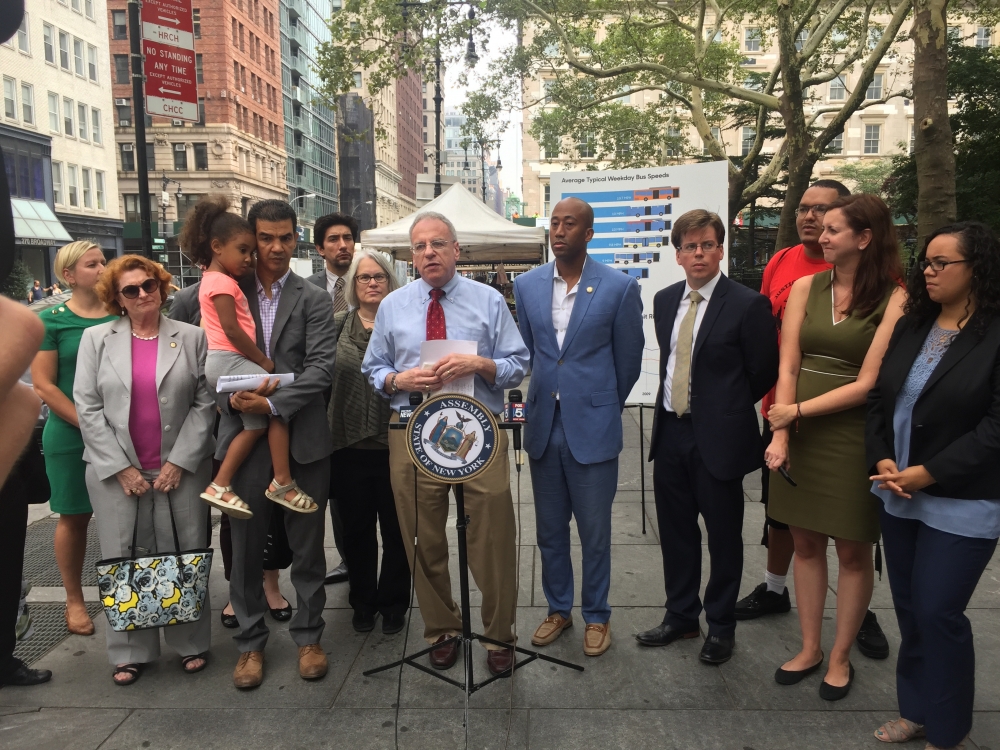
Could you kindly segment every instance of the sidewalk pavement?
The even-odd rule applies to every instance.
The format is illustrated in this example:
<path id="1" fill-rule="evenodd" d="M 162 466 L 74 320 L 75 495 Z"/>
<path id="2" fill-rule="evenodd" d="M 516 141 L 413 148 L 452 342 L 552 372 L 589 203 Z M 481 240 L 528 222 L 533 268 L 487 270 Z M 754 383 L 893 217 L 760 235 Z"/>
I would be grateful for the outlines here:
<path id="1" fill-rule="evenodd" d="M 681 641 L 662 649 L 642 649 L 632 637 L 662 620 L 664 593 L 653 502 L 651 465 L 640 461 L 638 410 L 625 412 L 626 439 L 613 515 L 612 648 L 596 660 L 582 654 L 582 626 L 569 630 L 544 652 L 587 667 L 582 674 L 537 661 L 517 671 L 513 680 L 498 680 L 471 697 L 468 748 L 656 748 L 660 750 L 832 750 L 883 747 L 871 734 L 882 722 L 897 717 L 893 664 L 899 639 L 887 580 L 876 581 L 872 605 L 893 647 L 890 659 L 875 662 L 855 652 L 856 681 L 849 697 L 831 705 L 817 696 L 822 671 L 793 687 L 778 686 L 773 671 L 799 649 L 796 612 L 738 624 L 735 657 L 719 668 L 699 663 L 700 640 Z M 166 653 L 130 688 L 114 686 L 103 640 L 106 623 L 99 615 L 95 637 L 70 636 L 33 665 L 54 671 L 52 682 L 34 688 L 0 688 L 0 748 L 79 750 L 298 748 L 393 748 L 464 749 L 463 692 L 412 668 L 364 677 L 361 672 L 400 657 L 405 634 L 354 633 L 345 584 L 327 587 L 326 630 L 322 641 L 331 665 L 326 678 L 308 683 L 297 677 L 297 651 L 287 635 L 287 625 L 272 622 L 262 687 L 246 693 L 232 688 L 231 675 L 239 654 L 217 618 L 229 595 L 217 554 L 211 582 L 213 642 L 208 669 L 195 675 L 183 674 L 177 656 Z M 1000 560 L 993 558 L 967 611 L 976 634 L 977 656 L 976 717 L 969 750 L 1000 750 Z M 520 478 L 520 541 L 518 635 L 529 649 L 530 634 L 547 613 L 541 587 L 541 563 L 536 545 L 530 483 L 526 467 Z M 745 478 L 745 565 L 741 596 L 762 580 L 766 552 L 759 544 L 763 519 L 758 476 Z M 823 647 L 828 651 L 833 640 L 836 568 L 833 550 Z M 423 649 L 421 617 L 414 607 L 405 652 Z M 453 514 L 450 521 L 452 581 L 458 583 Z M 478 645 L 474 651 L 477 680 L 486 675 L 484 651 Z M 645 535 L 642 531 L 640 469 L 646 476 Z M 473 627 L 478 625 L 479 591 L 472 587 Z M 329 532 L 327 542 L 330 565 L 338 561 Z M 281 582 L 286 597 L 294 594 L 286 573 Z M 575 569 L 579 575 L 579 545 L 575 540 Z M 461 680 L 460 665 L 448 674 Z M 646 445 L 651 418 L 646 410 Z M 924 748 L 923 740 L 904 747 Z"/>

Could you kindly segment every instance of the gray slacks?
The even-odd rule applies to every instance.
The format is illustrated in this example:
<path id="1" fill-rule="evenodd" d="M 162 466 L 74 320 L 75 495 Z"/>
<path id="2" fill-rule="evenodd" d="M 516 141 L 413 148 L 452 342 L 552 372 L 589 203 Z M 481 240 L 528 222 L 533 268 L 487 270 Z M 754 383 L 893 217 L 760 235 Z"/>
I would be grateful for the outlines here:
<path id="1" fill-rule="evenodd" d="M 263 589 L 263 559 L 271 513 L 276 505 L 263 494 L 273 476 L 267 440 L 259 440 L 234 477 L 233 486 L 237 494 L 248 504 L 254 515 L 249 519 L 230 518 L 233 553 L 233 562 L 230 580 L 230 599 L 241 628 L 234 639 L 240 652 L 263 651 L 270 633 L 265 618 L 268 608 Z M 293 554 L 290 575 L 296 594 L 295 614 L 289 623 L 289 633 L 298 647 L 319 643 L 324 629 L 323 611 L 326 601 L 324 585 L 326 562 L 324 548 L 325 516 L 329 487 L 330 460 L 325 458 L 305 465 L 291 459 L 291 474 L 301 489 L 312 497 L 320 508 L 309 515 L 287 510 L 283 513 L 287 538 Z"/>
<path id="2" fill-rule="evenodd" d="M 137 546 L 157 552 L 175 551 L 170 519 L 167 494 L 151 490 L 138 499 L 125 495 L 115 475 L 101 482 L 89 464 L 86 470 L 86 482 L 94 512 L 103 559 L 129 556 L 137 511 L 139 515 Z M 161 630 L 168 646 L 182 656 L 197 655 L 208 651 L 211 643 L 211 608 L 207 596 L 198 622 L 153 629 L 119 632 L 107 628 L 107 645 L 109 661 L 112 665 L 150 662 L 160 657 L 160 634 Z M 204 548 L 208 525 L 206 506 L 199 496 L 211 479 L 212 461 L 207 456 L 195 473 L 182 471 L 178 487 L 168 494 L 182 550 Z M 156 471 L 141 471 L 149 483 L 160 473 Z"/>

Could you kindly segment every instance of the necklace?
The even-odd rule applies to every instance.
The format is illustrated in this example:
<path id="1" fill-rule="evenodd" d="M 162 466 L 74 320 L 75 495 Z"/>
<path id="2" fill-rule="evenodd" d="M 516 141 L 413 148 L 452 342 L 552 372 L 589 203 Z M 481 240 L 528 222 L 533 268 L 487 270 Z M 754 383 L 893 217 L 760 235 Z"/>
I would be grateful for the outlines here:
<path id="1" fill-rule="evenodd" d="M 367 323 L 374 324 L 374 319 L 368 319 L 362 316 L 359 311 L 358 316 L 362 321 Z"/>
<path id="2" fill-rule="evenodd" d="M 137 339 L 141 340 L 146 341 L 154 340 L 158 338 L 158 332 L 151 336 L 142 336 L 138 334 L 132 329 L 132 336 Z"/>

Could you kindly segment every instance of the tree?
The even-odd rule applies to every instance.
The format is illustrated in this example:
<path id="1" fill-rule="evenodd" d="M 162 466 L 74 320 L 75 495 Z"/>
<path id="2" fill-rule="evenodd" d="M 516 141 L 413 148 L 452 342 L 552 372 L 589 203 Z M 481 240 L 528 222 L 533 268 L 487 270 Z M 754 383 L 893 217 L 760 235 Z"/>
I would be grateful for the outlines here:
<path id="1" fill-rule="evenodd" d="M 956 218 L 960 220 L 980 220 L 1000 231 L 1000 215 L 996 212 L 1000 201 L 1000 48 L 981 49 L 963 45 L 960 40 L 952 40 L 948 47 L 947 95 L 954 100 L 956 110 L 949 120 L 955 141 L 954 154 L 956 169 Z M 894 168 L 887 182 L 891 206 L 896 214 L 917 216 L 920 203 L 919 194 L 925 190 L 927 183 L 919 183 L 916 154 L 894 157 Z"/>
<path id="2" fill-rule="evenodd" d="M 885 200 L 889 199 L 889 187 L 887 183 L 894 168 L 894 161 L 890 158 L 874 160 L 846 163 L 836 169 L 839 178 L 848 180 L 853 183 L 853 192 L 877 195 Z"/>
<path id="3" fill-rule="evenodd" d="M 22 302 L 26 300 L 28 292 L 33 283 L 33 276 L 27 265 L 21 259 L 15 259 L 11 271 L 0 287 L 0 293 L 17 301 Z"/>
<path id="4" fill-rule="evenodd" d="M 525 32 L 522 43 L 504 53 L 479 90 L 500 107 L 532 106 L 540 101 L 539 95 L 522 102 L 521 80 L 534 78 L 541 69 L 552 75 L 552 83 L 545 95 L 558 105 L 544 114 L 536 130 L 555 147 L 552 136 L 593 134 L 597 149 L 618 164 L 658 164 L 676 150 L 663 136 L 678 117 L 693 124 L 711 159 L 729 161 L 729 208 L 732 216 L 787 175 L 786 193 L 777 245 L 795 243 L 794 210 L 811 177 L 814 166 L 854 112 L 910 93 L 902 81 L 884 80 L 881 95 L 868 100 L 866 93 L 911 10 L 911 0 L 729 0 L 674 0 L 665 3 L 646 0 L 490 0 L 472 20 L 460 9 L 432 0 L 422 4 L 384 0 L 348 0 L 345 9 L 356 22 L 330 21 L 332 41 L 319 50 L 319 73 L 329 91 L 347 85 L 358 66 L 378 71 L 368 86 L 396 78 L 403 69 L 424 64 L 438 37 L 444 50 L 484 33 L 485 23 Z M 779 60 L 768 72 L 747 73 L 738 42 L 724 40 L 723 32 L 746 19 L 753 19 L 762 51 L 774 45 Z M 711 128 L 723 124 L 746 123 L 752 134 L 738 157 L 731 157 Z M 839 103 L 821 104 L 827 84 L 860 65 L 857 84 Z M 777 152 L 757 171 L 766 137 L 777 130 L 785 135 Z M 656 105 L 638 109 L 626 107 L 615 100 L 644 92 L 656 94 Z M 872 17 L 884 10 L 891 13 L 878 22 Z"/>

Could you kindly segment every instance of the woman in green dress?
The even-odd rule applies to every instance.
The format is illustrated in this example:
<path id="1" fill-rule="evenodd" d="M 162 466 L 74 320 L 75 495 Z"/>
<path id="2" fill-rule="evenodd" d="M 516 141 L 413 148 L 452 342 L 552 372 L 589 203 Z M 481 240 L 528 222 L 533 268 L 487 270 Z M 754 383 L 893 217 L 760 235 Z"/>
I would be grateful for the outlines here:
<path id="1" fill-rule="evenodd" d="M 820 244 L 832 270 L 801 278 L 791 288 L 782 328 L 780 364 L 774 404 L 767 415 L 774 435 L 764 457 L 772 472 L 783 467 L 795 479 L 796 487 L 778 477 L 772 479 L 768 514 L 790 526 L 795 548 L 795 593 L 803 639 L 801 652 L 776 671 L 778 684 L 796 684 L 822 665 L 821 635 L 827 588 L 827 545 L 833 537 L 839 562 L 836 633 L 820 695 L 828 701 L 846 697 L 854 675 L 849 655 L 871 599 L 874 576 L 872 546 L 879 539 L 878 501 L 871 493 L 864 443 L 866 397 L 875 381 L 894 326 L 901 315 L 905 297 L 896 236 L 888 207 L 877 196 L 853 195 L 833 203 L 825 213 Z"/>
<path id="2" fill-rule="evenodd" d="M 54 550 L 66 593 L 66 623 L 71 633 L 82 635 L 92 635 L 95 627 L 84 605 L 81 578 L 86 546 L 87 530 L 92 511 L 85 482 L 85 464 L 82 458 L 84 446 L 72 397 L 78 348 L 84 329 L 117 319 L 109 314 L 95 293 L 95 286 L 105 267 L 105 258 L 101 248 L 91 241 L 78 241 L 67 244 L 58 251 L 54 265 L 55 278 L 68 284 L 73 296 L 63 304 L 46 310 L 40 316 L 45 328 L 45 337 L 31 368 L 34 390 L 50 409 L 42 440 L 47 474 L 52 489 L 50 501 L 50 510 L 60 514 L 55 533 Z"/>

